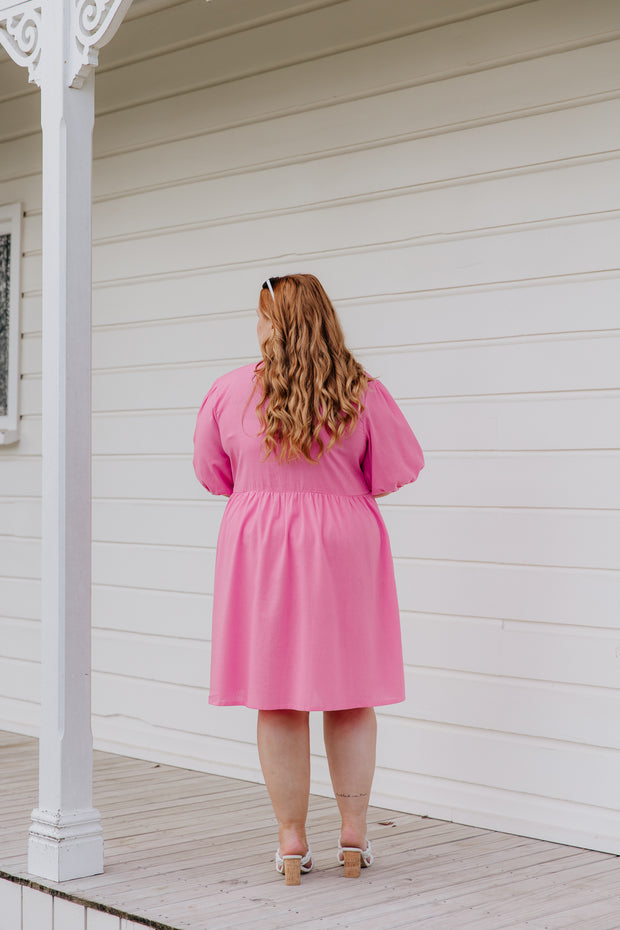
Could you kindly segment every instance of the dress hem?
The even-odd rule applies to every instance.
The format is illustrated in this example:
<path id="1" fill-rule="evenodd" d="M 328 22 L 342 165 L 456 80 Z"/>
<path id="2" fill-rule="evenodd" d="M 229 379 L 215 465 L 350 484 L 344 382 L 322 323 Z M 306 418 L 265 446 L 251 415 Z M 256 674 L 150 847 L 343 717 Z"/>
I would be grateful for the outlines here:
<path id="1" fill-rule="evenodd" d="M 244 706 L 249 709 L 262 710 L 292 710 L 310 712 L 335 711 L 353 709 L 365 707 L 376 707 L 392 705 L 404 702 L 406 698 L 403 694 L 402 696 L 381 699 L 373 701 L 361 701 L 334 706 L 313 705 L 309 706 L 303 706 L 294 703 L 282 705 L 278 704 L 267 706 L 241 699 L 219 699 L 209 697 L 209 704 L 213 706 Z"/>

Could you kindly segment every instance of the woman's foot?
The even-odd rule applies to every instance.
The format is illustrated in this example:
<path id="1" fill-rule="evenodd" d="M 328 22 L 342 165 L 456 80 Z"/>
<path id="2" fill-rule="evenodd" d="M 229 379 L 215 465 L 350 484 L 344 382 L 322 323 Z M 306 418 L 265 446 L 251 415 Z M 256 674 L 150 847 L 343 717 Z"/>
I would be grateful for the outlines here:
<path id="1" fill-rule="evenodd" d="M 344 877 L 355 878 L 359 877 L 361 868 L 366 868 L 371 866 L 374 860 L 371 848 L 370 840 L 365 840 L 363 845 L 357 846 L 345 846 L 339 842 L 337 855 L 338 863 L 344 866 Z"/>

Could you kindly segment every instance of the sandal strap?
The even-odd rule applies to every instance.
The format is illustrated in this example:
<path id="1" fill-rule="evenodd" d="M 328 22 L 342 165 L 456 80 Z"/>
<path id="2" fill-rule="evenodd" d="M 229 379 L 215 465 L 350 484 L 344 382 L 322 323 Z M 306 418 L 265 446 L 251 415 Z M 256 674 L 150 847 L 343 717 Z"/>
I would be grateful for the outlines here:
<path id="1" fill-rule="evenodd" d="M 368 839 L 365 850 L 358 847 L 342 846 L 340 842 L 338 844 L 337 858 L 340 865 L 344 865 L 344 854 L 345 850 L 359 852 L 361 855 L 362 863 L 362 867 L 368 867 L 372 865 L 374 858 L 371 847 L 371 843 Z"/>
<path id="2" fill-rule="evenodd" d="M 281 874 L 284 870 L 284 861 L 287 859 L 300 859 L 300 868 L 302 872 L 307 873 L 311 870 L 313 865 L 312 860 L 312 853 L 310 847 L 304 857 L 299 854 L 281 856 L 279 848 L 275 853 L 276 870 Z"/>

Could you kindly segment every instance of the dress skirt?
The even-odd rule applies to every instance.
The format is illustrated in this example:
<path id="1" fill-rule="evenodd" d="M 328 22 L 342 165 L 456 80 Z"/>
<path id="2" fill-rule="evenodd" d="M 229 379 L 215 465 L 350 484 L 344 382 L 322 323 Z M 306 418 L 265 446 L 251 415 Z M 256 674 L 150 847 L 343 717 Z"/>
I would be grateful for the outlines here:
<path id="1" fill-rule="evenodd" d="M 302 710 L 341 709 L 399 702 L 405 698 L 400 625 L 389 538 L 373 497 L 309 492 L 253 491 L 233 494 L 226 508 L 218 540 L 213 622 L 213 654 L 210 701 L 217 704 L 242 704 L 263 709 L 292 708 Z"/>

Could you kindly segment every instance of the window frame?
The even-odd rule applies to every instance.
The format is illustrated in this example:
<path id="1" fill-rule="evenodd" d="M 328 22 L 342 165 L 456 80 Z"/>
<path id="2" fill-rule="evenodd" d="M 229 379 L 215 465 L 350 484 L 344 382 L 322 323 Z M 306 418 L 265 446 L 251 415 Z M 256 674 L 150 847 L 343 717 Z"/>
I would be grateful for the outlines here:
<path id="1" fill-rule="evenodd" d="M 0 414 L 0 445 L 8 445 L 18 441 L 20 417 L 19 409 L 20 361 L 20 341 L 21 335 L 20 322 L 21 280 L 21 245 L 22 205 L 18 203 L 0 205 L 0 235 L 10 234 L 10 279 L 8 317 L 9 322 L 8 343 L 7 398 L 7 411 L 5 415 Z"/>

